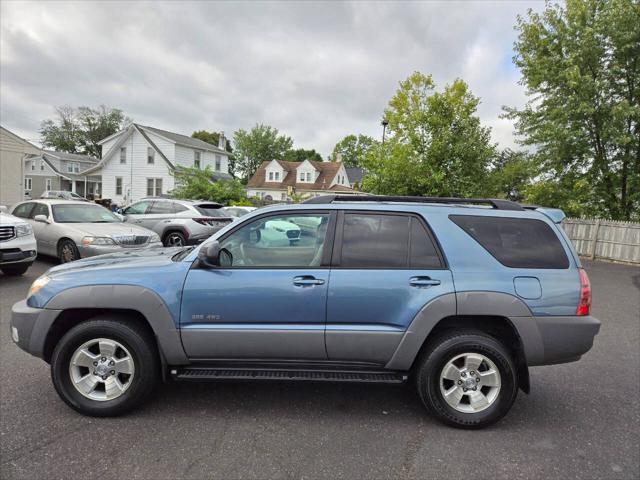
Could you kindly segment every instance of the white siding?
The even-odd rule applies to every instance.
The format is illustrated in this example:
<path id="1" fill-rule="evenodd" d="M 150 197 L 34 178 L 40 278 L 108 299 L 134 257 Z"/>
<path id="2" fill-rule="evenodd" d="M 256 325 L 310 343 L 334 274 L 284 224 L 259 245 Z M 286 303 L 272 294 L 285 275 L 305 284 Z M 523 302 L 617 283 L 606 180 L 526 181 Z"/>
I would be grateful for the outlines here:
<path id="1" fill-rule="evenodd" d="M 194 151 L 201 151 L 201 168 L 203 169 L 208 165 L 212 171 L 215 171 L 215 159 L 216 155 L 220 155 L 221 159 L 220 172 L 224 173 L 228 173 L 228 157 L 223 154 L 219 154 L 209 151 L 195 149 L 176 144 L 175 149 L 175 161 L 177 165 L 181 165 L 187 167 L 194 167 Z"/>
<path id="2" fill-rule="evenodd" d="M 106 159 L 102 171 L 102 184 L 103 198 L 108 198 L 120 205 L 134 201 L 147 196 L 147 178 L 162 178 L 162 191 L 164 195 L 174 188 L 174 178 L 169 172 L 169 167 L 160 155 L 156 154 L 155 163 L 151 165 L 147 164 L 147 149 L 150 145 L 147 141 L 137 130 L 121 145 L 127 149 L 127 164 L 120 164 L 120 153 L 119 149 Z M 154 135 L 148 134 L 157 147 L 161 149 L 170 161 L 175 161 L 174 144 Z M 115 191 L 116 185 L 116 177 L 122 177 L 123 190 L 121 195 L 116 195 Z"/>

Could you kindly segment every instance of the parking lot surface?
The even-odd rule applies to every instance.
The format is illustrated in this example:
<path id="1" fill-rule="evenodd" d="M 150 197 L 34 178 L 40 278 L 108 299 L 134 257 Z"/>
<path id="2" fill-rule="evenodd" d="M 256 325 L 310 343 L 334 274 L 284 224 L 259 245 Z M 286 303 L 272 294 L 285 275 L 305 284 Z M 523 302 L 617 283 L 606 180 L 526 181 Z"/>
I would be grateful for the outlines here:
<path id="1" fill-rule="evenodd" d="M 413 389 L 408 386 L 377 386 L 333 384 L 215 383 L 204 384 L 176 383 L 161 385 L 150 404 L 122 418 L 94 419 L 76 414 L 58 398 L 50 381 L 48 365 L 18 349 L 9 338 L 10 305 L 24 297 L 30 283 L 53 264 L 49 261 L 39 259 L 23 278 L 0 277 L 0 478 L 99 478 L 104 479 L 167 478 L 443 478 L 514 479 L 525 478 L 636 479 L 640 477 L 640 268 L 597 262 L 585 262 L 594 290 L 594 313 L 603 323 L 593 349 L 578 363 L 531 368 L 531 395 L 520 394 L 507 418 L 483 431 L 461 431 L 442 426 L 427 415 Z"/>

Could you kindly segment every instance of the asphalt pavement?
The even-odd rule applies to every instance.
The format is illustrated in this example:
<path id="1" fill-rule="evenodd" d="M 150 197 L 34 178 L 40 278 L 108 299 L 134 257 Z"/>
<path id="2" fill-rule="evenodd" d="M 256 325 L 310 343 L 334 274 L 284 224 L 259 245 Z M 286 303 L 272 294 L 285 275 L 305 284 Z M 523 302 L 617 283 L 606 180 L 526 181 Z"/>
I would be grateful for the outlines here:
<path id="1" fill-rule="evenodd" d="M 497 425 L 481 431 L 463 431 L 445 427 L 427 415 L 412 387 L 332 384 L 221 383 L 172 383 L 159 386 L 152 402 L 123 418 L 93 419 L 76 414 L 58 398 L 51 383 L 48 364 L 18 349 L 9 338 L 10 305 L 24 297 L 30 283 L 53 263 L 40 260 L 22 278 L 0 277 L 0 478 L 164 479 L 299 478 L 377 478 L 518 479 L 523 478 L 640 479 L 640 268 L 599 262 L 585 262 L 594 290 L 593 314 L 604 322 L 593 348 L 577 363 L 531 368 L 531 395 L 520 394 L 508 416 Z"/>

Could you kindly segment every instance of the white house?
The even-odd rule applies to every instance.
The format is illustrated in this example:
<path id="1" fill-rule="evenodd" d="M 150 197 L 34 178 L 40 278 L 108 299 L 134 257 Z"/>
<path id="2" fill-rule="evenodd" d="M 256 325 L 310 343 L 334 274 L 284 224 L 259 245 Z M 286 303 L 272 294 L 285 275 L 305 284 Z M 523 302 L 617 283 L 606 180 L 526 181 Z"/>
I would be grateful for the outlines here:
<path id="1" fill-rule="evenodd" d="M 321 162 L 305 160 L 304 162 L 293 162 L 275 160 L 263 162 L 249 181 L 247 185 L 247 196 L 252 197 L 258 197 L 266 200 L 287 201 L 292 193 L 305 196 L 315 196 L 333 193 L 349 194 L 358 193 L 353 189 L 344 166 L 341 162 Z"/>
<path id="2" fill-rule="evenodd" d="M 208 165 L 214 173 L 214 179 L 230 179 L 228 172 L 228 153 L 225 149 L 226 139 L 221 134 L 219 145 L 215 146 L 195 138 L 142 125 L 131 123 L 124 129 L 100 141 L 102 149 L 102 158 L 98 164 L 83 173 L 88 174 L 102 174 L 102 197 L 110 199 L 115 203 L 121 205 L 149 196 L 161 196 L 171 191 L 174 187 L 174 178 L 171 173 L 175 166 L 179 165 L 204 169 Z"/>

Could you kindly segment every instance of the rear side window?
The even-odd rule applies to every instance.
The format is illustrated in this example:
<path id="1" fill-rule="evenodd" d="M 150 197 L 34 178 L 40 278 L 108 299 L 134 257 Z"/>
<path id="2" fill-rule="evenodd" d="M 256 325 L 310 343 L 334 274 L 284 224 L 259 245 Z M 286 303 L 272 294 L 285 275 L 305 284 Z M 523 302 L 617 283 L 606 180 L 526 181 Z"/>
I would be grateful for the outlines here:
<path id="1" fill-rule="evenodd" d="M 45 204 L 40 203 L 36 203 L 35 207 L 34 207 L 29 216 L 30 219 L 34 219 L 36 215 L 43 215 L 47 217 L 48 219 L 49 215 L 49 209 L 47 205 Z"/>
<path id="2" fill-rule="evenodd" d="M 14 209 L 12 213 L 14 216 L 22 218 L 28 218 L 31 211 L 35 204 L 31 202 L 29 203 L 21 204 Z"/>
<path id="3" fill-rule="evenodd" d="M 448 217 L 473 238 L 494 257 L 505 266 L 513 268 L 554 269 L 565 269 L 569 267 L 569 261 L 560 241 L 549 225 L 540 220 L 532 219 L 480 216 L 452 215 Z"/>
<path id="4" fill-rule="evenodd" d="M 163 214 L 174 213 L 175 209 L 174 208 L 174 203 L 169 201 L 155 201 L 146 213 L 149 214 Z"/>
<path id="5" fill-rule="evenodd" d="M 383 215 L 352 213 L 345 213 L 344 220 L 340 266 L 348 268 L 441 268 L 442 264 L 439 256 L 431 238 L 419 220 L 411 216 L 405 215 Z"/>

